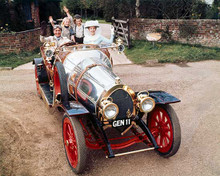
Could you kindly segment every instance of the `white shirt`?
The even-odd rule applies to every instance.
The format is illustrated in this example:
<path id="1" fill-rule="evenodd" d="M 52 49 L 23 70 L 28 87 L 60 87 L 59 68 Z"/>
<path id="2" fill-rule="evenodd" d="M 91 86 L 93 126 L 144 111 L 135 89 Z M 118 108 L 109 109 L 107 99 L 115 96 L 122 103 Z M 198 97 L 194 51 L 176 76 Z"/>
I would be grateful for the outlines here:
<path id="1" fill-rule="evenodd" d="M 89 36 L 85 36 L 84 40 L 84 44 L 100 44 L 102 43 L 109 44 L 113 43 L 114 35 L 112 34 L 110 39 L 108 39 L 104 37 L 101 35 Z"/>
<path id="2" fill-rule="evenodd" d="M 71 42 L 71 40 L 70 40 L 66 37 L 62 37 L 62 36 L 59 38 L 55 37 L 57 36 L 53 36 L 45 37 L 40 35 L 40 41 L 43 42 L 55 42 L 56 47 L 60 46 L 65 43 Z"/>
<path id="3" fill-rule="evenodd" d="M 83 25 L 79 26 L 77 26 L 77 24 L 75 29 L 76 29 L 75 33 L 77 34 L 75 34 L 77 38 L 82 38 L 84 36 L 83 32 L 84 34 L 83 30 L 84 32 L 83 27 Z"/>

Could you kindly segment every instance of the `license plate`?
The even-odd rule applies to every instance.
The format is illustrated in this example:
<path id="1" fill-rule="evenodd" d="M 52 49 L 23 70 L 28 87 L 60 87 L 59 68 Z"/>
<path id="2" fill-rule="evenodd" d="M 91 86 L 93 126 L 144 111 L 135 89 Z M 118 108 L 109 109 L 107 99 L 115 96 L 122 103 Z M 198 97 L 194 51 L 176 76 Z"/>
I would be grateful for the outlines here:
<path id="1" fill-rule="evenodd" d="M 131 119 L 121 119 L 119 120 L 115 120 L 112 122 L 112 126 L 116 128 L 117 127 L 127 126 L 131 125 Z"/>

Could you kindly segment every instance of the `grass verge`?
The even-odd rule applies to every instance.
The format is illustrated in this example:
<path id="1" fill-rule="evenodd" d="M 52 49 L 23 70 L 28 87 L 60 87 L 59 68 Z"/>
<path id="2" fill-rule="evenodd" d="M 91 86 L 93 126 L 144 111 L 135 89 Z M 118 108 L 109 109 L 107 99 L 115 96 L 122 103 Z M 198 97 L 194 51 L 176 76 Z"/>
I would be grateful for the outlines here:
<path id="1" fill-rule="evenodd" d="M 140 41 L 134 40 L 136 41 L 132 41 L 133 48 L 129 49 L 125 49 L 125 53 L 130 60 L 137 64 L 142 64 L 146 62 L 148 60 L 158 59 L 159 64 L 160 63 L 165 63 L 169 62 L 170 63 L 191 62 L 199 61 L 204 60 L 220 60 L 220 48 L 202 47 L 204 46 L 175 43 L 156 43 L 154 47 L 151 42 L 144 41 Z"/>
<path id="2" fill-rule="evenodd" d="M 40 57 L 39 52 L 40 52 L 39 49 L 37 49 L 31 52 L 23 52 L 18 54 L 14 53 L 6 54 L 0 54 L 0 67 L 10 67 L 14 68 L 20 65 L 27 63 L 31 61 L 35 58 Z"/>

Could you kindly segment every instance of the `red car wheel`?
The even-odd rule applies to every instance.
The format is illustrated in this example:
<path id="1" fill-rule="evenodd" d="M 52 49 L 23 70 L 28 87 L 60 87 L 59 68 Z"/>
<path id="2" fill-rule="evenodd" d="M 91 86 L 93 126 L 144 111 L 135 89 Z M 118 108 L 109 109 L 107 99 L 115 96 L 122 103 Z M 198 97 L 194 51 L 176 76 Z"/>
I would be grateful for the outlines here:
<path id="1" fill-rule="evenodd" d="M 148 126 L 155 139 L 157 143 L 160 148 L 158 149 L 158 153 L 163 156 L 165 157 L 169 157 L 173 155 L 178 151 L 181 141 L 181 133 L 179 121 L 177 116 L 175 112 L 171 106 L 169 105 L 157 105 L 153 111 L 149 113 L 147 121 Z"/>
<path id="2" fill-rule="evenodd" d="M 37 66 L 35 66 L 35 79 L 36 83 L 37 93 L 40 98 L 42 97 L 40 92 L 39 85 L 39 80 L 37 72 Z"/>
<path id="3" fill-rule="evenodd" d="M 67 159 L 70 166 L 75 173 L 79 173 L 83 172 L 86 165 L 87 154 L 87 150 L 85 142 L 85 139 L 82 127 L 77 117 L 69 117 L 66 115 L 64 115 L 63 122 L 63 138 L 64 146 L 66 154 Z"/>

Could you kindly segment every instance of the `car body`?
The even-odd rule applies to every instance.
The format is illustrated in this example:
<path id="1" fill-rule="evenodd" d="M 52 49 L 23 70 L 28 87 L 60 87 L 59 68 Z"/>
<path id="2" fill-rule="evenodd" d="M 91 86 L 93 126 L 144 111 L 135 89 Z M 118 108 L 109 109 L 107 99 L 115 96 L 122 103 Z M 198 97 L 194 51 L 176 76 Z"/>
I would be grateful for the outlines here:
<path id="1" fill-rule="evenodd" d="M 181 140 L 181 134 L 179 121 L 177 116 L 170 104 L 180 102 L 177 98 L 163 91 L 145 91 L 136 92 L 122 82 L 118 76 L 112 72 L 113 63 L 108 49 L 124 50 L 120 42 L 118 44 L 102 45 L 74 45 L 69 43 L 56 48 L 53 43 L 45 43 L 41 48 L 42 58 L 35 58 L 33 62 L 35 65 L 35 74 L 37 90 L 38 95 L 44 100 L 49 109 L 57 108 L 65 113 L 62 122 L 64 147 L 69 165 L 75 173 L 79 173 L 83 172 L 86 166 L 88 148 L 93 149 L 102 149 L 105 153 L 107 158 L 112 158 L 133 153 L 142 152 L 149 150 L 154 150 L 164 157 L 169 157 L 173 155 L 178 151 Z M 144 148 L 124 152 L 120 152 L 120 150 L 140 143 L 146 144 Z"/>

